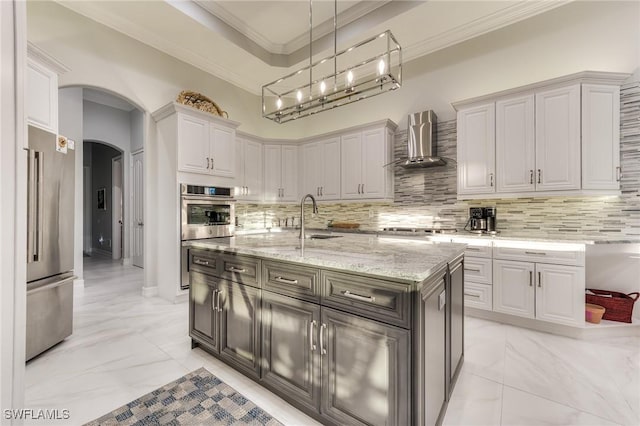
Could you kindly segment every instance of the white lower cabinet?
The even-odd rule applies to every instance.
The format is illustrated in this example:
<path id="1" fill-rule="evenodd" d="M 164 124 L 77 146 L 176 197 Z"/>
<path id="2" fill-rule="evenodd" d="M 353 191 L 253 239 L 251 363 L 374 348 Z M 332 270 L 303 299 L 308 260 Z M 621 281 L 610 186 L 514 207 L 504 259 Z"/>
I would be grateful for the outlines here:
<path id="1" fill-rule="evenodd" d="M 533 318 L 568 325 L 581 325 L 584 321 L 584 267 L 525 262 L 494 259 L 493 264 L 493 311 L 529 318 Z"/>
<path id="2" fill-rule="evenodd" d="M 479 284 L 472 282 L 465 282 L 464 289 L 464 302 L 465 306 L 486 310 L 491 311 L 492 309 L 492 286 L 485 284 Z"/>

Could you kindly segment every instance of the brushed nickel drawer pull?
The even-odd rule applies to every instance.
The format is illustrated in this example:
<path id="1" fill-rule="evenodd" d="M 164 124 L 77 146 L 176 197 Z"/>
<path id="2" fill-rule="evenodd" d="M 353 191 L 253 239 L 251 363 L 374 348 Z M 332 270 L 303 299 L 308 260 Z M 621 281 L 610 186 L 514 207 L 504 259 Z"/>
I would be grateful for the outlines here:
<path id="1" fill-rule="evenodd" d="M 296 279 L 289 279 L 279 276 L 278 276 L 274 278 L 274 282 L 275 281 L 287 284 L 298 284 L 298 280 Z"/>
<path id="2" fill-rule="evenodd" d="M 194 256 L 193 263 L 200 265 L 206 266 L 210 266 L 210 264 L 208 260 L 203 260 L 199 258 L 195 258 Z"/>
<path id="3" fill-rule="evenodd" d="M 533 286 L 532 279 L 533 272 L 531 271 L 529 271 L 529 285 L 530 287 Z"/>
<path id="4" fill-rule="evenodd" d="M 340 292 L 344 295 L 344 296 L 358 300 L 369 302 L 375 302 L 375 297 L 371 296 L 364 296 L 352 293 L 348 290 L 344 290 Z"/>
<path id="5" fill-rule="evenodd" d="M 542 287 L 541 283 L 542 285 L 541 278 L 541 272 L 538 272 L 538 287 L 540 288 Z"/>
<path id="6" fill-rule="evenodd" d="M 313 340 L 314 330 L 316 323 L 315 319 L 310 322 L 309 331 L 309 343 L 310 349 L 313 353 L 316 349 L 316 345 L 315 345 Z"/>
<path id="7" fill-rule="evenodd" d="M 242 273 L 246 272 L 246 269 L 242 268 L 238 268 L 234 266 L 230 266 L 227 270 L 227 271 L 232 272 Z"/>
<path id="8" fill-rule="evenodd" d="M 474 247 L 467 247 L 466 250 L 473 251 L 480 251 L 480 248 Z"/>
<path id="9" fill-rule="evenodd" d="M 468 268 L 464 268 L 465 271 L 469 271 L 476 272 L 480 273 L 481 272 L 480 269 Z"/>
<path id="10" fill-rule="evenodd" d="M 480 295 L 464 292 L 464 295 L 467 296 L 478 298 L 482 298 L 481 297 Z"/>
<path id="11" fill-rule="evenodd" d="M 537 252 L 525 251 L 525 254 L 532 255 L 539 255 L 543 256 L 547 254 L 544 252 Z"/>
<path id="12" fill-rule="evenodd" d="M 325 330 L 327 329 L 327 325 L 323 323 L 320 328 L 319 335 L 320 345 L 320 349 L 321 355 L 323 355 L 327 354 L 327 351 L 325 347 L 324 348 L 323 334 L 323 330 Z"/>
<path id="13" fill-rule="evenodd" d="M 541 182 L 541 169 L 537 169 L 537 183 L 540 184 Z"/>
<path id="14" fill-rule="evenodd" d="M 531 169 L 530 172 L 530 184 L 534 184 L 534 170 Z"/>
<path id="15" fill-rule="evenodd" d="M 214 290 L 213 292 L 211 304 L 212 309 L 215 313 L 217 310 L 217 304 L 216 306 L 217 300 L 217 296 L 218 290 Z"/>

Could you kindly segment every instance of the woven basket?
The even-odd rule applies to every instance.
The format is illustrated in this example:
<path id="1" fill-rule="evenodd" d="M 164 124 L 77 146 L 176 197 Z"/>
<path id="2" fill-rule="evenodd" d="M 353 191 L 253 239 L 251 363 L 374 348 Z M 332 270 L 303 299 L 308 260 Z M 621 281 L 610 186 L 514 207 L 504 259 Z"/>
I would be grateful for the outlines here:
<path id="1" fill-rule="evenodd" d="M 586 294 L 585 297 L 587 303 L 601 306 L 605 308 L 606 310 L 602 318 L 608 320 L 628 323 L 632 323 L 632 315 L 634 304 L 640 296 L 640 293 L 636 292 L 626 294 L 613 291 L 593 289 L 586 289 L 589 291 L 596 294 L 594 295 Z"/>
<path id="2" fill-rule="evenodd" d="M 228 118 L 228 113 L 220 108 L 214 101 L 203 95 L 197 92 L 185 90 L 178 95 L 176 102 L 193 107 L 199 110 L 207 112 L 221 117 Z"/>

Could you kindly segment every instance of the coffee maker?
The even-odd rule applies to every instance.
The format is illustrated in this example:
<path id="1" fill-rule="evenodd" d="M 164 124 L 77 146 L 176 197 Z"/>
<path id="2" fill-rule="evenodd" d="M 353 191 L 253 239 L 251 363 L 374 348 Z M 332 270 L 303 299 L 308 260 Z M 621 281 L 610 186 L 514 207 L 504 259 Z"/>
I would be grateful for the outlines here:
<path id="1" fill-rule="evenodd" d="M 464 229 L 474 233 L 489 234 L 495 234 L 499 232 L 496 229 L 497 210 L 496 207 L 470 207 L 469 212 L 469 218 Z"/>

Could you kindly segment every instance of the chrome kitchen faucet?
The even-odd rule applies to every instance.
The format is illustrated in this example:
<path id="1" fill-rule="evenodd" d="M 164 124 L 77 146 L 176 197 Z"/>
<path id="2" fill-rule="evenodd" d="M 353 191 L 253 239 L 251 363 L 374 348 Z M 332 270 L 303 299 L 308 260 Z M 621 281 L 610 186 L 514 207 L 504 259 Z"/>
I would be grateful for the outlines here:
<path id="1" fill-rule="evenodd" d="M 304 204 L 307 198 L 311 198 L 313 205 L 313 213 L 316 214 L 318 213 L 318 209 L 316 201 L 313 195 L 309 194 L 303 196 L 301 200 L 300 207 L 300 233 L 299 238 L 304 241 L 305 235 L 305 231 L 304 210 Z"/>

